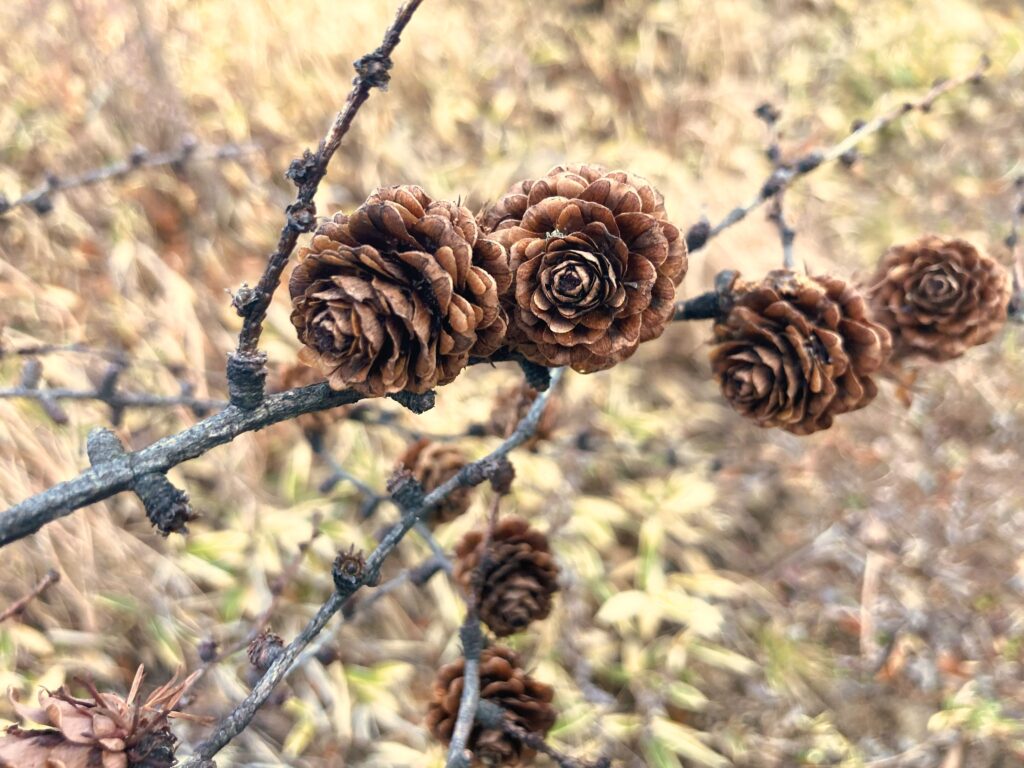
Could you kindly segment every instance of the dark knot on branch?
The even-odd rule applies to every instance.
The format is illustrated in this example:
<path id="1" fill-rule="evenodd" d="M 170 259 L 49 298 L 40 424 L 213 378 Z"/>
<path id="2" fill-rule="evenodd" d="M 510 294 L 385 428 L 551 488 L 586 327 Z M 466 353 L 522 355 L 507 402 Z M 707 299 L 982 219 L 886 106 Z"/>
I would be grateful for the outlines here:
<path id="1" fill-rule="evenodd" d="M 551 379 L 551 370 L 547 367 L 530 361 L 523 358 L 518 358 L 517 361 L 524 375 L 528 385 L 538 392 L 546 391 L 550 387 Z"/>
<path id="2" fill-rule="evenodd" d="M 253 410 L 263 401 L 265 381 L 267 376 L 266 364 L 267 356 L 262 351 L 252 353 L 233 353 L 228 357 L 227 374 L 229 395 L 231 404 L 244 410 Z"/>
<path id="3" fill-rule="evenodd" d="M 365 55 L 353 63 L 358 76 L 353 80 L 353 85 L 379 89 L 386 91 L 391 78 L 390 71 L 394 65 L 389 56 L 379 50 Z"/>
<path id="4" fill-rule="evenodd" d="M 191 508 L 187 493 L 177 488 L 161 472 L 150 472 L 133 477 L 131 489 L 142 501 L 147 517 L 160 534 L 166 536 L 173 532 L 184 534 L 188 532 L 187 524 L 197 516 Z M 125 451 L 121 441 L 110 429 L 96 428 L 89 433 L 87 440 L 87 453 L 91 464 L 95 467 L 125 457 Z"/>

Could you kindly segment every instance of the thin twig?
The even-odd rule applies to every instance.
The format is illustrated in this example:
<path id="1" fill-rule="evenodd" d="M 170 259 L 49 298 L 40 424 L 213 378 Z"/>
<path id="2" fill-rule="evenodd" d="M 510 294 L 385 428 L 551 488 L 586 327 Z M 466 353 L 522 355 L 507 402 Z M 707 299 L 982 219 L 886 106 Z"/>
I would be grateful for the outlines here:
<path id="1" fill-rule="evenodd" d="M 765 153 L 772 166 L 774 173 L 787 166 L 782 155 L 779 122 L 781 111 L 769 102 L 764 102 L 757 107 L 755 114 L 766 126 L 766 146 Z M 785 189 L 780 189 L 772 199 L 767 218 L 774 223 L 778 230 L 783 251 L 783 264 L 785 269 L 789 270 L 793 268 L 793 245 L 796 233 L 785 220 L 784 205 Z"/>
<path id="2" fill-rule="evenodd" d="M 31 591 L 14 602 L 0 613 L 0 623 L 10 618 L 23 612 L 30 602 L 41 594 L 50 586 L 60 580 L 59 573 L 53 569 L 49 569 Z"/>
<path id="3" fill-rule="evenodd" d="M 134 148 L 129 157 L 92 170 L 66 176 L 50 174 L 44 182 L 21 197 L 10 202 L 0 194 L 0 217 L 20 207 L 30 207 L 41 216 L 52 211 L 54 194 L 76 188 L 94 185 L 109 180 L 123 178 L 141 169 L 168 166 L 182 168 L 190 162 L 196 161 L 237 159 L 261 150 L 256 144 L 227 144 L 202 148 L 194 137 L 186 137 L 176 149 L 155 153 L 143 147 Z"/>
<path id="4" fill-rule="evenodd" d="M 469 768 L 474 757 L 468 747 L 480 700 L 480 658 L 484 645 L 478 609 L 480 603 L 485 571 L 490 561 L 490 551 L 499 512 L 500 494 L 494 494 L 486 532 L 482 545 L 483 553 L 474 572 L 470 589 L 465 596 L 467 612 L 464 622 L 460 629 L 464 660 L 463 685 L 458 712 L 447 754 L 446 768 Z"/>
<path id="5" fill-rule="evenodd" d="M 937 82 L 925 95 L 916 101 L 905 102 L 883 112 L 865 123 L 857 123 L 855 128 L 845 139 L 830 147 L 809 152 L 791 164 L 775 169 L 763 183 L 755 196 L 746 203 L 731 210 L 723 219 L 713 226 L 706 220 L 699 222 L 691 227 L 686 236 L 688 249 L 692 253 L 704 247 L 707 242 L 742 220 L 751 212 L 787 188 L 796 180 L 822 166 L 833 161 L 842 159 L 848 162 L 859 143 L 912 111 L 927 113 L 938 99 L 966 84 L 979 82 L 990 65 L 989 59 L 985 55 L 974 70 L 967 74 L 954 78 Z"/>
<path id="6" fill-rule="evenodd" d="M 1012 294 L 1009 312 L 1010 318 L 1024 323 L 1024 243 L 1022 243 L 1022 220 L 1024 220 L 1024 174 L 1020 174 L 1014 181 L 1014 186 L 1016 193 L 1011 216 L 1011 230 L 1005 241 L 1007 246 L 1010 250 L 1012 281 Z"/>
<path id="7" fill-rule="evenodd" d="M 113 409 L 140 408 L 167 408 L 181 406 L 196 412 L 206 413 L 227 407 L 227 402 L 222 400 L 199 398 L 185 394 L 174 396 L 164 396 L 147 393 L 103 393 L 97 388 L 79 390 L 67 388 L 48 388 L 42 389 L 20 386 L 0 389 L 0 399 L 21 398 L 37 400 L 92 400 L 101 402 Z"/>
<path id="8" fill-rule="evenodd" d="M 483 648 L 483 638 L 475 602 L 472 601 L 460 631 L 464 656 L 463 683 L 458 712 L 447 755 L 446 768 L 468 768 L 472 764 L 473 756 L 467 745 L 476 719 L 478 706 L 480 702 L 480 655 Z"/>
<path id="9" fill-rule="evenodd" d="M 245 728 L 276 687 L 288 674 L 301 653 L 313 640 L 353 594 L 364 586 L 376 583 L 383 563 L 409 531 L 437 505 L 458 488 L 477 485 L 488 479 L 510 452 L 528 440 L 534 433 L 553 389 L 564 369 L 556 369 L 552 376 L 552 387 L 537 398 L 512 435 L 486 456 L 465 466 L 455 475 L 427 495 L 414 507 L 404 508 L 401 521 L 388 530 L 365 562 L 358 577 L 342 584 L 336 584 L 336 589 L 296 638 L 284 648 L 243 701 L 217 725 L 212 734 L 198 746 L 193 755 L 180 768 L 200 768 Z"/>
<path id="10" fill-rule="evenodd" d="M 262 399 L 265 357 L 259 353 L 258 346 L 267 310 L 300 235 L 313 230 L 316 224 L 316 210 L 313 200 L 330 162 L 358 112 L 374 88 L 386 89 L 392 65 L 390 57 L 400 41 L 401 35 L 423 0 L 407 0 L 399 9 L 380 46 L 354 63 L 357 74 L 347 99 L 315 153 L 306 150 L 302 158 L 293 160 L 287 174 L 298 188 L 296 199 L 286 208 L 286 222 L 281 230 L 277 247 L 268 259 L 266 267 L 256 287 L 251 289 L 246 286 L 235 295 L 234 306 L 243 320 L 236 351 L 229 359 L 228 371 L 229 385 L 233 385 L 232 402 L 247 408 L 253 407 Z"/>

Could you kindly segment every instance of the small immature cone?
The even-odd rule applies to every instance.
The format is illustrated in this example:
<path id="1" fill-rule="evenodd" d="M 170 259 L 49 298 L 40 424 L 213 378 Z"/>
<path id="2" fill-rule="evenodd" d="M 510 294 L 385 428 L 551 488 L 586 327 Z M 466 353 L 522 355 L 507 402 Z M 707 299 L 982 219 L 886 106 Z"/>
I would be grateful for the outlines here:
<path id="1" fill-rule="evenodd" d="M 481 619 L 499 638 L 522 631 L 533 621 L 546 618 L 551 611 L 553 594 L 558 590 L 558 568 L 545 535 L 530 526 L 526 520 L 517 516 L 504 516 L 496 525 L 487 549 L 485 531 L 469 531 L 455 548 L 456 559 L 453 574 L 467 594 L 471 594 L 476 584 L 478 568 L 480 590 L 478 610 Z"/>
<path id="2" fill-rule="evenodd" d="M 469 462 L 463 451 L 454 446 L 431 441 L 424 438 L 410 445 L 399 459 L 399 464 L 409 470 L 414 478 L 428 494 L 455 475 Z M 469 507 L 472 501 L 473 489 L 469 487 L 460 487 L 447 496 L 445 500 L 432 511 L 427 521 L 430 526 L 448 522 L 463 514 Z"/>
<path id="3" fill-rule="evenodd" d="M 320 370 L 335 390 L 350 387 L 365 395 L 377 396 L 404 391 L 422 393 L 453 380 L 467 364 L 471 355 L 487 356 L 504 344 L 507 319 L 498 299 L 512 283 L 506 252 L 502 246 L 484 236 L 469 210 L 454 203 L 433 200 L 419 186 L 403 185 L 379 188 L 351 216 L 339 213 L 316 230 L 309 245 L 301 250 L 289 283 L 293 308 L 291 319 L 303 344 L 299 360 Z"/>
<path id="4" fill-rule="evenodd" d="M 864 297 L 852 286 L 832 276 L 811 277 L 783 269 L 770 272 L 760 282 L 735 282 L 724 313 L 715 324 L 710 363 L 724 395 L 736 411 L 756 421 L 761 427 L 778 427 L 802 436 L 830 427 L 835 416 L 862 408 L 877 396 L 877 387 L 871 377 L 885 364 L 891 352 L 891 337 L 885 328 L 871 320 Z"/>
<path id="5" fill-rule="evenodd" d="M 893 337 L 895 361 L 919 355 L 940 362 L 958 357 L 972 346 L 983 344 L 994 338 L 1006 321 L 1011 292 L 1009 275 L 1005 268 L 964 240 L 956 239 L 946 240 L 930 234 L 910 244 L 893 246 L 882 257 L 867 289 L 868 296 L 875 319 L 888 328 Z"/>
<path id="6" fill-rule="evenodd" d="M 608 171 L 597 165 L 556 166 L 544 178 L 519 182 L 479 217 L 484 232 L 507 248 L 514 277 L 513 294 L 506 301 L 510 317 L 509 345 L 532 362 L 547 366 L 569 365 L 582 374 L 606 369 L 631 356 L 642 342 L 659 337 L 672 314 L 675 289 L 687 271 L 686 240 L 667 219 L 661 194 L 642 178 L 623 171 Z"/>
<path id="7" fill-rule="evenodd" d="M 484 649 L 480 657 L 480 699 L 500 706 L 512 723 L 543 738 L 555 722 L 556 714 L 551 704 L 554 694 L 553 688 L 537 681 L 525 673 L 516 654 L 510 648 L 495 645 Z M 427 726 L 435 737 L 446 747 L 450 742 L 457 718 L 464 680 L 465 660 L 460 659 L 439 669 L 426 719 Z M 467 746 L 474 753 L 475 765 L 494 766 L 509 766 L 528 765 L 536 753 L 502 730 L 485 728 L 478 723 L 473 726 Z"/>

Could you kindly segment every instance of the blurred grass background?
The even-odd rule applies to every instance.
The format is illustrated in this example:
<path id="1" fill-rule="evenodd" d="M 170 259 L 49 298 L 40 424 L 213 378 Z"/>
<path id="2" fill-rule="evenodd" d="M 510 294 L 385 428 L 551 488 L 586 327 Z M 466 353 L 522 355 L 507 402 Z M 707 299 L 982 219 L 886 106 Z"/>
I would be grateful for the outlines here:
<path id="1" fill-rule="evenodd" d="M 705 324 L 678 326 L 613 372 L 568 378 L 557 440 L 514 460 L 520 477 L 509 506 L 550 531 L 566 582 L 553 617 L 515 641 L 537 676 L 556 685 L 560 716 L 552 739 L 573 754 L 611 756 L 624 766 L 1023 766 L 1024 488 L 1019 477 L 1024 423 L 1024 365 L 1018 328 L 953 364 L 922 370 L 909 399 L 888 383 L 876 403 L 810 439 L 762 431 L 733 415 L 708 378 Z M 929 231 L 966 237 L 1005 262 L 1011 179 L 1024 168 L 1024 10 L 1015 0 L 721 0 L 564 0 L 558 3 L 427 0 L 398 49 L 390 92 L 374 94 L 343 145 L 317 201 L 321 215 L 356 206 L 377 184 L 412 182 L 475 207 L 561 161 L 594 161 L 648 175 L 664 192 L 669 215 L 684 229 L 706 212 L 714 221 L 754 193 L 769 170 L 754 106 L 767 99 L 783 109 L 783 150 L 794 153 L 842 137 L 852 120 L 924 93 L 935 78 L 971 71 L 983 51 L 994 60 L 990 80 L 898 123 L 870 142 L 854 169 L 822 168 L 786 195 L 799 263 L 847 276 L 861 275 L 887 245 Z M 353 59 L 377 46 L 395 3 L 238 0 L 18 0 L 0 5 L 0 191 L 13 199 L 52 172 L 71 173 L 125 157 L 134 144 L 171 149 L 190 133 L 207 143 L 257 141 L 265 150 L 236 163 L 192 163 L 184 173 L 152 171 L 60 196 L 46 218 L 22 208 L 0 219 L 0 339 L 4 348 L 70 342 L 126 350 L 135 361 L 124 387 L 175 394 L 184 375 L 202 396 L 224 396 L 223 363 L 239 326 L 225 292 L 258 277 L 292 195 L 283 173 L 289 159 L 317 141 L 348 90 Z M 358 522 L 359 492 L 347 484 L 321 495 L 317 485 L 328 474 L 293 423 L 240 439 L 170 473 L 203 514 L 189 537 L 158 538 L 128 494 L 77 513 L 0 552 L 0 609 L 23 594 L 52 566 L 63 578 L 18 619 L 0 623 L 0 689 L 53 688 L 82 674 L 123 692 L 140 662 L 154 685 L 197 661 L 197 645 L 211 636 L 226 646 L 247 634 L 319 513 L 321 531 L 279 600 L 270 626 L 289 639 L 329 592 L 332 553 L 353 542 L 368 549 L 383 519 Z M 351 623 L 331 625 L 340 660 L 305 664 L 276 703 L 217 760 L 221 766 L 440 766 L 444 755 L 421 726 L 433 670 L 458 655 L 459 598 L 441 576 L 422 588 L 406 587 Z M 6 505 L 80 471 L 87 430 L 110 419 L 102 405 L 68 403 L 69 422 L 59 427 L 33 402 L 0 400 L 0 502 Z M 759 212 L 694 256 L 680 296 L 702 293 L 721 267 L 756 275 L 782 262 L 775 231 Z M 487 418 L 492 392 L 517 372 L 475 367 L 441 392 L 434 412 L 400 424 L 453 434 Z M 341 421 L 330 431 L 329 450 L 348 470 L 380 490 L 405 440 L 396 430 Z M 221 714 L 249 688 L 243 654 L 213 668 L 188 706 L 195 714 Z M 119 433 L 136 449 L 195 420 L 182 410 L 129 413 Z M 98 380 L 103 362 L 67 353 L 43 360 L 47 385 L 79 387 Z M 292 361 L 297 347 L 282 291 L 269 316 L 266 346 L 274 363 Z M 485 514 L 483 497 L 467 516 L 437 531 L 447 547 Z M 384 577 L 430 554 L 410 537 Z M 21 360 L 0 357 L 0 383 L 16 383 Z M 463 439 L 470 455 L 483 454 L 493 439 Z M 178 733 L 193 744 L 203 729 L 188 725 Z"/>

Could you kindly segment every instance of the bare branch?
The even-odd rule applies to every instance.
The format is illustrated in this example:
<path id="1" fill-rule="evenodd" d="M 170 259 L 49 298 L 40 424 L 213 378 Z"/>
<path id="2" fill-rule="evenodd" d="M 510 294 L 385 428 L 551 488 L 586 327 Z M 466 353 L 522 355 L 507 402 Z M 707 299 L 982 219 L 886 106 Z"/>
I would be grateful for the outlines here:
<path id="1" fill-rule="evenodd" d="M 184 407 L 201 414 L 224 408 L 228 403 L 222 400 L 199 398 L 184 393 L 176 396 L 164 396 L 147 393 L 104 393 L 98 388 L 77 390 L 68 388 L 52 388 L 42 389 L 20 386 L 0 389 L 0 399 L 22 398 L 45 401 L 74 400 L 78 401 L 91 400 L 102 402 L 114 410 L 121 410 L 129 408 L 159 408 Z"/>
<path id="2" fill-rule="evenodd" d="M 179 433 L 162 439 L 139 451 L 130 452 L 85 471 L 75 478 L 55 485 L 0 514 L 0 547 L 32 533 L 47 523 L 69 514 L 79 508 L 107 498 L 132 487 L 137 477 L 152 472 L 164 472 L 179 464 L 202 455 L 217 446 L 232 441 L 238 436 L 303 414 L 359 401 L 363 396 L 352 390 L 334 391 L 325 383 L 291 390 L 268 397 L 256 410 L 246 411 L 231 406 Z M 432 406 L 433 396 L 432 392 L 423 402 L 424 408 Z"/>
<path id="3" fill-rule="evenodd" d="M 60 580 L 59 572 L 50 568 L 30 592 L 17 600 L 0 613 L 0 623 L 23 612 L 30 602 L 41 594 L 50 586 Z"/>
<path id="4" fill-rule="evenodd" d="M 164 152 L 154 153 L 143 147 L 134 148 L 129 157 L 95 169 L 68 176 L 50 174 L 44 182 L 21 197 L 10 202 L 0 194 L 0 217 L 20 207 L 29 207 L 42 216 L 53 210 L 53 196 L 57 193 L 77 188 L 94 185 L 109 180 L 124 178 L 141 169 L 169 166 L 182 170 L 189 162 L 213 160 L 234 160 L 259 151 L 260 147 L 254 144 L 227 144 L 202 148 L 194 137 L 186 137 L 178 148 Z"/>
<path id="5" fill-rule="evenodd" d="M 466 596 L 467 614 L 460 630 L 464 661 L 463 686 L 457 716 L 448 750 L 446 768 L 470 768 L 473 756 L 468 746 L 480 701 L 480 658 L 484 645 L 478 609 L 481 597 L 485 569 L 489 563 L 491 544 L 499 513 L 500 495 L 496 494 L 493 500 L 486 533 L 483 543 L 483 555 L 478 563 L 473 575 L 471 588 Z"/>
<path id="6" fill-rule="evenodd" d="M 243 320 L 236 351 L 228 358 L 228 377 L 232 403 L 244 408 L 253 408 L 262 400 L 266 358 L 258 349 L 263 323 L 271 300 L 300 235 L 312 231 L 316 224 L 316 210 L 313 200 L 330 162 L 358 112 L 374 88 L 386 89 L 392 65 L 390 56 L 400 41 L 400 36 L 423 0 L 408 0 L 398 11 L 379 48 L 355 62 L 357 75 L 344 106 L 336 116 L 328 132 L 315 153 L 306 150 L 302 158 L 293 160 L 286 174 L 298 187 L 297 197 L 286 209 L 286 222 L 281 231 L 276 249 L 269 258 L 264 272 L 255 288 L 244 287 L 235 295 L 234 306 Z"/>
<path id="7" fill-rule="evenodd" d="M 786 189 L 795 181 L 825 164 L 838 160 L 849 164 L 859 143 L 912 111 L 927 113 L 938 99 L 966 84 L 979 82 L 990 65 L 989 57 L 983 57 L 976 68 L 969 73 L 955 78 L 939 81 L 919 100 L 900 104 L 880 114 L 866 123 L 857 123 L 855 129 L 844 139 L 831 147 L 807 153 L 791 164 L 775 169 L 763 183 L 755 196 L 748 202 L 733 209 L 715 226 L 706 221 L 699 222 L 691 227 L 686 236 L 688 249 L 692 253 L 704 247 L 707 242 L 742 220 L 751 212 Z"/>
<path id="8" fill-rule="evenodd" d="M 1024 174 L 1020 174 L 1014 181 L 1014 186 L 1016 193 L 1011 216 L 1011 230 L 1005 241 L 1007 246 L 1010 250 L 1012 279 L 1012 296 L 1009 311 L 1010 318 L 1019 322 L 1024 322 L 1024 243 L 1022 243 L 1022 221 L 1024 221 Z"/>

